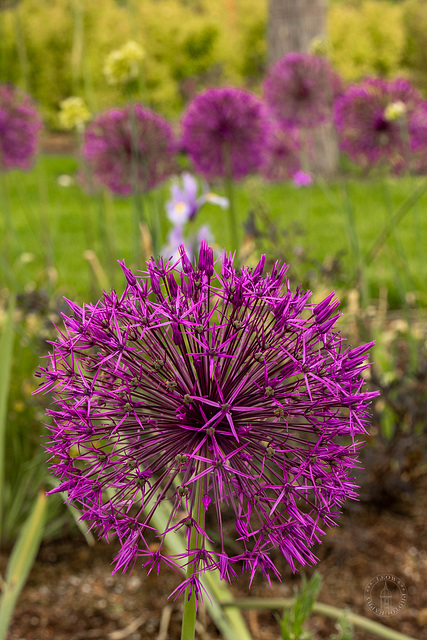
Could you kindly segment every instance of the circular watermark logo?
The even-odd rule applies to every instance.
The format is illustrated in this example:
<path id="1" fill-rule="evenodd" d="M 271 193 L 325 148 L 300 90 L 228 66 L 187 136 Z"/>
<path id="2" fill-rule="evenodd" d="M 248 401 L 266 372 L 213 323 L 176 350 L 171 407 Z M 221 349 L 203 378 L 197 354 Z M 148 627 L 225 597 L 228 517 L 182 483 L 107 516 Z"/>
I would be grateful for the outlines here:
<path id="1" fill-rule="evenodd" d="M 380 616 L 391 616 L 395 615 L 405 607 L 407 600 L 407 590 L 403 581 L 395 575 L 389 574 L 379 574 L 370 580 L 365 589 L 365 602 L 371 611 Z"/>

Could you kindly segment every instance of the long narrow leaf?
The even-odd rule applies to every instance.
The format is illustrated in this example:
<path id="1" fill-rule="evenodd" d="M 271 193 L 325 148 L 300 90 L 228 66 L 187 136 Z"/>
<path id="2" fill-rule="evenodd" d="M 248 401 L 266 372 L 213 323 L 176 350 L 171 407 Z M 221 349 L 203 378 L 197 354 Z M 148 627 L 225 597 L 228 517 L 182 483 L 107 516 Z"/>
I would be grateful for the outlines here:
<path id="1" fill-rule="evenodd" d="M 26 581 L 33 564 L 41 542 L 45 517 L 46 505 L 46 499 L 45 492 L 41 491 L 36 500 L 32 511 L 24 525 L 10 556 L 6 572 L 0 604 L 0 640 L 5 640 L 8 628 L 17 602 L 22 589 Z"/>
<path id="2" fill-rule="evenodd" d="M 5 492 L 4 488 L 5 460 L 6 453 L 5 448 L 5 437 L 7 417 L 7 406 L 11 375 L 13 343 L 14 332 L 13 317 L 15 302 L 14 297 L 11 298 L 5 326 L 0 341 L 0 531 L 1 529 L 1 520 L 3 516 L 3 503 Z"/>

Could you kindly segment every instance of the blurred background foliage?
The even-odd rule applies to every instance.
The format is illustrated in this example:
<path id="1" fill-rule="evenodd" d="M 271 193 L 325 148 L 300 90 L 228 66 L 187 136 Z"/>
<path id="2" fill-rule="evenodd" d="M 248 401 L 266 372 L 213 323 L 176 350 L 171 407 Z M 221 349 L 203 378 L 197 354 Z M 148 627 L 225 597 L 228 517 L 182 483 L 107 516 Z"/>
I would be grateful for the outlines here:
<path id="1" fill-rule="evenodd" d="M 145 50 L 142 79 L 146 102 L 169 117 L 177 116 L 187 101 L 203 88 L 217 84 L 231 84 L 260 90 L 266 67 L 265 26 L 268 0 L 147 0 L 143 2 L 110 0 L 23 0 L 14 6 L 7 5 L 1 16 L 0 78 L 26 88 L 38 100 L 48 124 L 54 128 L 58 126 L 57 115 L 58 104 L 69 95 L 83 95 L 94 112 L 123 103 L 126 99 L 119 87 L 108 86 L 102 72 L 103 64 L 108 53 L 130 39 L 136 40 Z M 408 76 L 422 89 L 427 89 L 427 3 L 423 0 L 331 0 L 329 11 L 329 53 L 336 68 L 349 81 L 356 81 L 367 75 L 381 75 L 390 77 L 400 74 Z"/>

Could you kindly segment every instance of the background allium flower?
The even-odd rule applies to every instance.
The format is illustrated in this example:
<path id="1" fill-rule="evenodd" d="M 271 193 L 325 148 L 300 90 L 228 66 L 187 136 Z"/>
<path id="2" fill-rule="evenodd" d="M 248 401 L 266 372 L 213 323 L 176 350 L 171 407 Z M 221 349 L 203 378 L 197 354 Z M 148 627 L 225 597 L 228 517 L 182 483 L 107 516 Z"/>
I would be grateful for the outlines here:
<path id="1" fill-rule="evenodd" d="M 305 53 L 289 53 L 275 64 L 269 72 L 264 84 L 264 92 L 266 101 L 278 119 L 290 126 L 298 126 L 306 128 L 312 128 L 332 119 L 333 111 L 333 102 L 342 89 L 342 84 L 339 77 L 332 68 L 330 63 L 327 59 Z"/>
<path id="2" fill-rule="evenodd" d="M 174 173 L 175 167 L 174 157 L 175 147 L 172 130 L 167 121 L 157 114 L 139 104 L 134 104 L 121 109 L 113 109 L 99 115 L 88 127 L 85 133 L 84 153 L 96 179 L 114 192 L 128 196 L 134 189 L 139 192 L 144 192 L 153 188 Z M 135 166 L 137 175 L 135 186 L 132 182 Z"/>
<path id="3" fill-rule="evenodd" d="M 412 153 L 411 160 L 411 169 L 418 173 L 424 174 L 427 173 L 427 102 L 420 102 L 411 115 L 409 122 L 410 148 Z"/>
<path id="4" fill-rule="evenodd" d="M 282 182 L 290 179 L 301 168 L 300 155 L 301 151 L 300 144 L 300 138 L 298 129 L 294 127 L 287 127 L 276 122 L 272 129 L 266 149 L 265 158 L 260 173 L 267 180 L 277 182 Z"/>
<path id="5" fill-rule="evenodd" d="M 390 165 L 393 169 L 398 170 L 402 168 L 408 160 L 408 144 L 405 138 L 406 123 L 405 118 L 409 119 L 421 98 L 417 90 L 407 81 L 403 79 L 398 79 L 390 81 L 376 78 L 368 78 L 360 84 L 351 86 L 345 92 L 337 101 L 335 107 L 335 121 L 340 140 L 340 147 L 356 162 L 367 168 L 380 162 Z M 398 102 L 402 103 L 407 114 L 398 119 L 391 119 L 386 115 L 390 105 Z"/>
<path id="6" fill-rule="evenodd" d="M 41 120 L 37 112 L 35 104 L 30 96 L 10 85 L 0 85 L 0 170 L 9 170 L 17 168 L 26 169 L 30 168 L 36 149 L 38 132 L 41 127 Z"/>
<path id="7" fill-rule="evenodd" d="M 82 129 L 85 123 L 89 121 L 91 117 L 91 114 L 82 97 L 72 96 L 60 102 L 59 122 L 61 126 L 67 129 L 71 129 L 75 128 Z"/>
<path id="8" fill-rule="evenodd" d="M 106 79 L 109 84 L 113 85 L 126 83 L 137 78 L 139 73 L 139 66 L 145 54 L 141 46 L 133 41 L 129 41 L 120 48 L 111 52 L 106 59 L 103 71 Z"/>
<path id="9" fill-rule="evenodd" d="M 198 172 L 208 178 L 223 177 L 229 175 L 235 179 L 239 179 L 259 169 L 262 164 L 269 131 L 269 125 L 265 107 L 261 101 L 250 93 L 239 89 L 229 88 L 217 88 L 207 90 L 192 101 L 183 117 L 182 124 L 183 131 L 182 144 L 189 154 Z"/>
<path id="10" fill-rule="evenodd" d="M 131 568 L 137 561 L 150 570 L 162 563 L 185 563 L 194 569 L 194 576 L 180 584 L 179 592 L 189 584 L 200 594 L 199 575 L 215 567 L 226 580 L 235 575 L 234 565 L 241 565 L 254 576 L 255 571 L 280 576 L 269 554 L 278 548 L 292 567 L 316 561 L 312 548 L 324 532 L 322 527 L 334 525 L 344 500 L 356 497 L 356 488 L 350 476 L 369 420 L 368 405 L 375 392 L 365 392 L 362 374 L 369 344 L 351 350 L 333 327 L 339 316 L 333 294 L 318 304 L 310 303 L 310 292 L 291 292 L 285 280 L 286 267 L 276 264 L 272 272 L 263 276 L 265 255 L 255 269 L 233 269 L 233 260 L 224 253 L 221 270 L 215 273 L 212 249 L 202 244 L 198 263 L 192 264 L 181 247 L 181 267 L 148 261 L 148 271 L 137 277 L 122 265 L 128 285 L 122 294 L 106 293 L 99 302 L 80 307 L 72 302 L 47 364 L 37 372 L 45 381 L 38 390 L 52 390 L 55 404 L 48 412 L 53 422 L 48 450 L 51 454 L 51 469 L 61 482 L 56 491 L 64 491 L 100 537 L 116 534 L 122 548 L 115 559 L 115 570 Z M 185 557 L 168 557 L 164 544 L 165 533 L 180 530 L 188 537 Z M 165 530 L 158 531 L 150 518 L 161 502 L 171 513 Z M 196 530 L 194 546 L 190 545 L 190 530 Z M 158 547 L 149 546 L 153 535 L 157 535 Z"/>

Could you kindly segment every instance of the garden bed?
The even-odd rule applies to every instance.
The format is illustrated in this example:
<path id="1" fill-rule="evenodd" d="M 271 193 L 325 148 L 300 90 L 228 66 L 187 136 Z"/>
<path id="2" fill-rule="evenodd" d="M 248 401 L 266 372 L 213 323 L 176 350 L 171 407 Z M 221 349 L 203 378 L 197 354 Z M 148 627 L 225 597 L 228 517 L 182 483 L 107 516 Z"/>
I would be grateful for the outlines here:
<path id="1" fill-rule="evenodd" d="M 179 639 L 182 600 L 170 601 L 167 596 L 179 583 L 178 575 L 162 570 L 161 576 L 151 575 L 147 577 L 144 570 L 135 569 L 131 575 L 111 574 L 110 563 L 117 550 L 115 544 L 98 543 L 92 549 L 79 537 L 43 544 L 20 600 L 10 631 L 9 640 L 88 640 L 94 638 L 112 640 Z M 318 568 L 323 577 L 323 585 L 318 601 L 344 608 L 376 620 L 419 640 L 427 640 L 427 603 L 425 599 L 425 588 L 427 573 L 427 535 L 425 527 L 425 515 L 427 508 L 427 475 L 421 475 L 412 491 L 392 507 L 384 504 L 382 512 L 367 503 L 353 503 L 346 508 L 339 527 L 329 531 L 322 546 L 318 550 L 320 561 Z M 374 576 L 385 573 L 395 575 L 404 581 L 408 594 L 406 607 L 396 615 L 381 619 L 371 613 L 365 603 L 364 591 L 367 584 Z M 275 582 L 270 590 L 261 578 L 255 581 L 249 595 L 256 597 L 289 597 L 300 582 L 279 559 L 278 565 L 284 576 L 283 584 Z M 278 640 L 279 627 L 272 613 L 251 611 L 244 613 L 254 640 Z M 319 640 L 327 639 L 334 631 L 334 621 L 316 615 L 311 617 L 309 625 Z M 202 640 L 218 638 L 218 633 L 207 615 L 201 610 L 198 637 Z M 247 597 L 247 577 L 240 577 L 231 587 L 236 597 Z M 355 629 L 354 640 L 372 640 L 373 634 Z M 159 631 L 161 621 L 165 632 L 163 636 Z M 4 568 L 6 557 L 0 560 Z"/>

